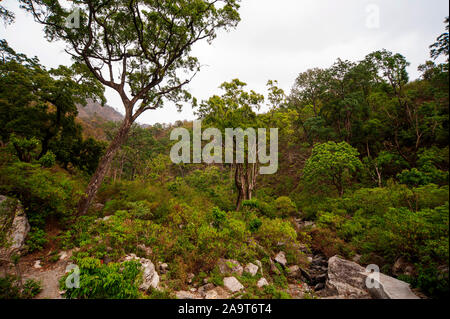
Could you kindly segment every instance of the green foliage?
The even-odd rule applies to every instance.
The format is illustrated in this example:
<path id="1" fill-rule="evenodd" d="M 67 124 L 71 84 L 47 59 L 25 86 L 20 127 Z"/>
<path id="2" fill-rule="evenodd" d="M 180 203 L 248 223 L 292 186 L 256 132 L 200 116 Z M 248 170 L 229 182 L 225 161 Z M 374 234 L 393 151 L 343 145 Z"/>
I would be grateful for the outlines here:
<path id="1" fill-rule="evenodd" d="M 39 159 L 39 163 L 44 167 L 49 168 L 55 165 L 56 159 L 55 154 L 52 153 L 54 152 L 49 151 Z"/>
<path id="2" fill-rule="evenodd" d="M 31 279 L 26 280 L 22 285 L 19 278 L 12 276 L 7 276 L 5 277 L 0 277 L 0 299 L 31 299 L 41 292 L 41 283 Z"/>
<path id="3" fill-rule="evenodd" d="M 69 299 L 84 299 L 88 298 L 95 299 L 132 299 L 140 296 L 138 287 L 139 283 L 139 276 L 141 272 L 141 266 L 139 262 L 135 261 L 130 261 L 119 264 L 119 263 L 102 264 L 98 259 L 87 257 L 77 259 L 76 262 L 80 270 L 80 288 L 67 288 L 65 285 L 66 278 L 73 273 L 73 271 L 65 275 L 60 281 L 61 289 L 66 290 L 65 297 Z"/>
<path id="4" fill-rule="evenodd" d="M 42 250 L 44 247 L 48 242 L 47 236 L 44 230 L 37 228 L 33 228 L 29 233 L 27 237 L 26 244 L 30 253 L 31 252 Z"/>
<path id="5" fill-rule="evenodd" d="M 324 183 L 334 185 L 341 197 L 344 193 L 344 188 L 358 170 L 362 168 L 362 164 L 358 157 L 358 151 L 345 142 L 337 143 L 331 142 L 321 144 L 317 144 L 313 149 L 311 157 L 307 161 L 303 173 L 303 181 L 313 189 Z"/>
<path id="6" fill-rule="evenodd" d="M 276 199 L 274 204 L 276 212 L 277 217 L 287 217 L 294 216 L 297 212 L 297 208 L 295 204 L 293 203 L 289 197 L 284 196 Z"/>

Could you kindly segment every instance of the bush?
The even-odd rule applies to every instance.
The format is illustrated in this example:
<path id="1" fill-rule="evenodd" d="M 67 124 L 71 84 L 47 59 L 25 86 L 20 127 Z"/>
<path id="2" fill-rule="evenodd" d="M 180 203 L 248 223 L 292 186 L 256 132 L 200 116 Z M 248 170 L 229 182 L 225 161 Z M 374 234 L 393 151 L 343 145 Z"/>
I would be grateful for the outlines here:
<path id="1" fill-rule="evenodd" d="M 141 266 L 139 262 L 135 261 L 130 261 L 119 264 L 115 263 L 103 264 L 97 259 L 89 257 L 78 258 L 76 262 L 80 270 L 80 288 L 67 288 L 65 284 L 67 277 L 71 275 L 74 271 L 65 275 L 60 282 L 60 286 L 62 290 L 66 290 L 64 296 L 69 299 L 84 299 L 88 298 L 97 299 L 131 299 L 139 297 L 140 293 L 138 288 L 139 282 L 139 275 L 141 271 Z"/>
<path id="2" fill-rule="evenodd" d="M 55 165 L 56 159 L 55 153 L 54 155 L 53 152 L 49 151 L 39 159 L 39 164 L 44 167 L 47 168 L 49 168 Z"/>
<path id="3" fill-rule="evenodd" d="M 297 208 L 295 204 L 293 203 L 289 197 L 284 196 L 276 199 L 275 202 L 274 207 L 275 205 L 276 215 L 279 217 L 285 217 L 294 216 L 297 212 Z"/>
<path id="4" fill-rule="evenodd" d="M 46 234 L 44 230 L 38 228 L 34 228 L 29 232 L 27 237 L 26 244 L 28 247 L 28 251 L 31 252 L 38 251 L 42 250 L 47 243 L 48 243 L 48 239 L 46 238 Z"/>

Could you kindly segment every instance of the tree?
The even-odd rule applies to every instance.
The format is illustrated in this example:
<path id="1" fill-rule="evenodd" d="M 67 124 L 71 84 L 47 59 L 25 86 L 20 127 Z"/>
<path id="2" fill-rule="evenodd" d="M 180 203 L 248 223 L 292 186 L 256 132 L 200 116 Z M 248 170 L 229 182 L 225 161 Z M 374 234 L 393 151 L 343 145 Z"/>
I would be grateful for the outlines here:
<path id="1" fill-rule="evenodd" d="M 214 96 L 207 100 L 202 102 L 196 111 L 196 115 L 203 120 L 205 124 L 219 129 L 223 134 L 226 128 L 240 128 L 244 130 L 260 127 L 258 118 L 255 110 L 259 109 L 264 100 L 264 96 L 253 91 L 248 92 L 243 89 L 247 84 L 237 79 L 235 79 L 230 82 L 225 82 L 219 87 L 226 92 L 221 96 Z M 236 156 L 233 155 L 234 178 L 236 187 L 238 191 L 238 196 L 236 204 L 236 210 L 239 211 L 241 207 L 242 201 L 251 199 L 254 190 L 256 186 L 256 180 L 258 173 L 257 159 L 253 164 L 249 160 L 249 151 L 248 145 L 243 145 L 244 153 L 244 163 L 239 163 L 235 160 Z M 238 142 L 236 136 L 233 139 L 233 150 L 237 150 L 236 146 Z M 258 154 L 253 154 L 256 160 Z"/>
<path id="2" fill-rule="evenodd" d="M 46 37 L 50 40 L 64 40 L 68 45 L 67 52 L 77 61 L 87 66 L 92 74 L 105 86 L 112 88 L 120 95 L 125 111 L 125 117 L 120 129 L 106 151 L 87 188 L 86 193 L 79 203 L 79 214 L 86 213 L 101 184 L 116 153 L 127 138 L 131 126 L 142 113 L 162 107 L 164 102 L 171 101 L 181 107 L 180 103 L 189 99 L 190 95 L 183 88 L 193 77 L 182 79 L 181 75 L 198 71 L 199 65 L 198 60 L 190 54 L 192 46 L 197 42 L 203 40 L 211 41 L 215 38 L 217 29 L 228 29 L 236 26 L 240 19 L 238 12 L 238 0 L 82 0 L 74 1 L 80 15 L 80 24 L 78 29 L 65 22 L 72 12 L 63 7 L 59 1 L 29 0 L 20 0 L 24 8 L 31 13 L 37 21 L 45 26 Z"/>
<path id="3" fill-rule="evenodd" d="M 435 43 L 430 46 L 431 51 L 430 54 L 431 57 L 436 60 L 437 58 L 443 54 L 448 57 L 447 58 L 447 62 L 449 62 L 449 17 L 446 17 L 444 22 L 446 25 L 445 29 L 448 31 L 442 34 L 437 38 Z"/>
<path id="4" fill-rule="evenodd" d="M 83 141 L 82 137 L 81 128 L 75 121 L 77 113 L 76 103 L 85 104 L 88 97 L 104 101 L 103 93 L 104 89 L 96 79 L 81 65 L 76 63 L 70 68 L 62 66 L 48 71 L 40 64 L 37 58 L 29 59 L 25 55 L 17 53 L 10 47 L 6 41 L 0 40 L 0 54 L 2 58 L 0 64 L 0 127 L 1 125 L 0 138 L 2 144 L 11 143 L 14 147 L 19 160 L 29 162 L 33 160 L 39 160 L 49 152 L 54 153 L 58 161 L 65 167 L 70 163 L 83 169 L 89 166 L 91 170 L 96 167 L 103 149 L 96 141 Z M 80 163 L 88 158 L 92 159 L 91 163 Z M 96 151 L 86 156 L 86 147 L 91 151 Z M 31 155 L 31 151 L 36 154 Z M 94 145 L 98 147 L 89 147 Z"/>
<path id="5" fill-rule="evenodd" d="M 322 183 L 332 184 L 338 192 L 339 196 L 343 196 L 345 184 L 351 179 L 358 170 L 362 168 L 362 164 L 358 157 L 359 154 L 357 150 L 345 142 L 337 143 L 331 142 L 320 144 L 316 144 L 312 151 L 312 155 L 307 161 L 303 173 L 303 178 L 307 185 L 315 187 Z"/>

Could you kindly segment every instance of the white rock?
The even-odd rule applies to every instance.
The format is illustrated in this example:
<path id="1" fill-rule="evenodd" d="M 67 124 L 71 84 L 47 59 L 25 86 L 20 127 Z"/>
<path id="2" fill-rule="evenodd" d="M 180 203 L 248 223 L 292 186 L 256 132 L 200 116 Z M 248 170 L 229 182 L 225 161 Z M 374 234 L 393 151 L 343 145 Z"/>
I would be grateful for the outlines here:
<path id="1" fill-rule="evenodd" d="M 257 287 L 260 288 L 264 287 L 265 286 L 269 285 L 268 281 L 264 278 L 261 278 L 257 283 Z"/>
<path id="2" fill-rule="evenodd" d="M 18 201 L 15 207 L 7 207 L 8 198 L 4 196 L 0 196 L 0 205 L 4 210 L 3 205 L 8 210 L 7 214 L 10 216 L 14 216 L 10 228 L 6 230 L 7 232 L 7 240 L 10 245 L 6 248 L 0 248 L 0 255 L 7 258 L 13 254 L 20 254 L 23 249 L 25 244 L 25 240 L 30 230 L 30 226 L 27 218 L 22 206 Z M 2 218 L 2 223 L 11 220 L 8 218 Z M 2 229 L 4 225 L 0 225 L 0 229 Z"/>
<path id="3" fill-rule="evenodd" d="M 59 259 L 60 261 L 65 260 L 68 256 L 68 254 L 64 251 L 60 253 L 60 257 Z"/>
<path id="4" fill-rule="evenodd" d="M 244 289 L 244 286 L 234 277 L 228 277 L 224 278 L 224 287 L 233 293 L 238 292 Z"/>
<path id="5" fill-rule="evenodd" d="M 185 291 L 178 291 L 180 292 L 176 292 L 176 298 L 179 299 L 197 299 L 195 295 L 193 293 Z"/>
<path id="6" fill-rule="evenodd" d="M 218 294 L 216 290 L 211 290 L 207 292 L 206 291 L 205 298 L 206 299 L 218 299 Z"/>
<path id="7" fill-rule="evenodd" d="M 39 269 L 43 267 L 40 265 L 41 260 L 40 262 L 40 260 L 36 260 L 33 267 L 36 269 Z"/>
<path id="8" fill-rule="evenodd" d="M 287 262 L 287 260 L 284 252 L 280 251 L 282 252 L 279 252 L 276 256 L 274 260 L 278 263 L 282 265 L 282 266 L 286 266 Z"/>
<path id="9" fill-rule="evenodd" d="M 158 273 L 157 273 L 154 265 L 150 260 L 143 258 L 138 258 L 135 254 L 131 254 L 131 255 L 125 257 L 125 261 L 137 260 L 142 266 L 143 272 L 142 279 L 142 283 L 139 288 L 144 291 L 146 291 L 151 287 L 155 289 L 157 289 L 159 284 L 160 279 Z"/>
<path id="10" fill-rule="evenodd" d="M 252 263 L 250 263 L 246 265 L 244 269 L 245 272 L 249 273 L 253 276 L 255 276 L 257 274 L 259 267 L 256 265 Z"/>

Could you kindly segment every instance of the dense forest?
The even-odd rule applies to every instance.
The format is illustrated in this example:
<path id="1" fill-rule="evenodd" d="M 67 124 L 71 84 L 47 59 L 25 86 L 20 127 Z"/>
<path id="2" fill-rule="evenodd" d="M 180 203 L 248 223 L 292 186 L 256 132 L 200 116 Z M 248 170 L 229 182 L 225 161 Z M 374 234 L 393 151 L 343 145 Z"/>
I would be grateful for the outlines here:
<path id="1" fill-rule="evenodd" d="M 65 288 L 66 279 L 74 273 L 62 270 L 57 282 L 63 298 L 193 298 L 197 296 L 225 298 L 329 298 L 329 285 L 320 279 L 318 260 L 337 256 L 364 266 L 377 265 L 382 273 L 410 284 L 414 293 L 423 298 L 444 298 L 449 296 L 449 145 L 449 66 L 448 17 L 443 32 L 430 47 L 430 60 L 419 67 L 421 78 L 411 81 L 407 73 L 408 58 L 381 48 L 357 62 L 339 59 L 330 67 L 300 70 L 290 92 L 284 92 L 275 80 L 267 81 L 267 92 L 256 92 L 240 79 L 227 79 L 208 100 L 198 101 L 185 92 L 177 69 L 197 69 L 197 62 L 184 52 L 196 41 L 214 37 L 214 28 L 232 28 L 239 20 L 236 1 L 226 1 L 223 8 L 208 7 L 205 1 L 194 1 L 181 13 L 173 13 L 176 8 L 163 5 L 161 16 L 149 14 L 147 22 L 125 19 L 111 8 L 90 10 L 103 37 L 81 36 L 55 28 L 60 9 L 41 2 L 49 13 L 43 22 L 48 36 L 65 40 L 74 46 L 74 66 L 48 69 L 37 60 L 17 52 L 4 40 L 0 40 L 0 193 L 2 197 L 0 214 L 0 245 L 5 254 L 0 256 L 5 275 L 0 275 L 0 298 L 30 298 L 40 294 L 43 283 L 29 273 L 56 270 L 63 261 L 62 252 L 79 268 L 80 287 Z M 189 101 L 204 128 L 278 128 L 278 172 L 267 175 L 257 174 L 260 164 L 172 163 L 170 156 L 171 149 L 177 142 L 169 136 L 175 128 L 193 129 L 193 121 L 143 126 L 134 122 L 141 113 L 163 105 L 162 96 L 173 102 Z M 104 86 L 112 87 L 124 95 L 125 116 L 114 121 L 90 116 L 79 117 L 77 108 L 87 104 L 104 105 Z M 8 231 L 18 200 L 31 226 L 20 253 L 8 251 Z M 105 65 L 128 59 L 127 79 L 131 94 L 128 98 L 122 86 L 98 73 L 91 59 L 96 59 L 98 52 L 110 54 L 102 58 Z M 158 282 L 142 288 L 142 268 L 151 263 Z M 164 20 L 164 15 L 184 14 L 191 29 Z M 102 19 L 104 14 L 116 15 L 118 38 L 108 35 L 111 26 Z M 137 31 L 139 42 L 134 52 L 122 53 L 122 48 Z M 160 34 L 148 32 L 146 23 L 164 25 Z M 25 9 L 36 15 L 34 1 L 22 1 Z M 12 22 L 13 15 L 2 9 L 0 13 L 5 22 Z M 242 289 L 227 289 L 231 277 Z M 151 62 L 158 67 L 137 65 L 139 60 Z M 96 49 L 82 50 L 86 40 Z M 268 112 L 260 112 L 261 106 L 268 106 Z M 145 83 L 159 82 L 149 89 Z M 147 51 L 145 46 L 154 46 L 155 50 Z"/>

